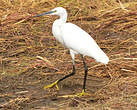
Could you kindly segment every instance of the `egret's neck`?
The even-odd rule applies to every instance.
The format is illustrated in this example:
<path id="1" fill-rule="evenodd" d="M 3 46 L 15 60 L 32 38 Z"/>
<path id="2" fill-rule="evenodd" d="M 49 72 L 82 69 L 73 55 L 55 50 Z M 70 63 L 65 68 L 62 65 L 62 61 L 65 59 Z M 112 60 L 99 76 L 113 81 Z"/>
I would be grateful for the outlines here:
<path id="1" fill-rule="evenodd" d="M 67 12 L 63 13 L 58 16 L 61 18 L 58 19 L 64 23 L 66 23 L 67 19 Z"/>
<path id="2" fill-rule="evenodd" d="M 57 40 L 63 44 L 64 44 L 64 42 L 62 38 L 61 30 L 61 26 L 66 23 L 67 19 L 67 13 L 63 14 L 60 14 L 59 16 L 60 18 L 54 21 L 53 25 L 52 26 L 52 32 L 54 36 Z"/>

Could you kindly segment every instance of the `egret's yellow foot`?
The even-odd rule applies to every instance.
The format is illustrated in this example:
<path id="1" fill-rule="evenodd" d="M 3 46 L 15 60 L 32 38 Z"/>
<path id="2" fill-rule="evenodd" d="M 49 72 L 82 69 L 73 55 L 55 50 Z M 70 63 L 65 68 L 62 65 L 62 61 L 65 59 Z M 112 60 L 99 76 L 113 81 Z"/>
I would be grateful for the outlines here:
<path id="1" fill-rule="evenodd" d="M 82 92 L 75 95 L 78 96 L 80 97 L 81 96 L 88 96 L 86 95 L 90 96 L 90 94 L 86 93 L 85 94 L 85 90 L 82 90 Z"/>
<path id="2" fill-rule="evenodd" d="M 55 86 L 56 86 L 57 90 L 59 90 L 58 84 L 57 86 L 59 80 L 58 80 L 53 83 L 49 85 L 44 86 L 44 89 L 51 88 Z"/>

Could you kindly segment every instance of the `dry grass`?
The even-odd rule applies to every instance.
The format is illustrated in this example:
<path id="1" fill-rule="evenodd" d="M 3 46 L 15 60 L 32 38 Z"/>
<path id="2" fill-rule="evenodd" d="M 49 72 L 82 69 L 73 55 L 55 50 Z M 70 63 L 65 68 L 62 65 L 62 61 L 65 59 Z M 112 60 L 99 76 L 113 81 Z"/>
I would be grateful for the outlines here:
<path id="1" fill-rule="evenodd" d="M 38 13 L 44 12 L 58 6 L 63 6 L 68 10 L 69 16 L 68 21 L 74 23 L 78 25 L 85 30 L 95 39 L 102 49 L 106 52 L 110 59 L 109 64 L 105 67 L 104 65 L 94 62 L 89 61 L 91 58 L 86 57 L 89 69 L 89 75 L 98 77 L 99 78 L 103 78 L 111 76 L 111 82 L 98 91 L 96 97 L 97 101 L 92 101 L 88 99 L 90 98 L 85 99 L 81 98 L 81 99 L 74 98 L 66 99 L 63 101 L 58 101 L 55 105 L 60 109 L 66 108 L 67 109 L 83 109 L 85 108 L 90 109 L 107 110 L 105 109 L 114 110 L 133 110 L 137 109 L 137 41 L 137 4 L 136 0 L 108 0 L 91 0 L 59 0 L 61 1 L 53 0 L 1 0 L 0 3 L 0 80 L 2 81 L 0 84 L 0 91 L 2 91 L 0 94 L 0 102 L 1 108 L 5 107 L 13 109 L 16 107 L 19 109 L 25 107 L 28 103 L 33 102 L 33 99 L 29 96 L 22 97 L 22 95 L 10 94 L 11 89 L 9 85 L 13 86 L 16 84 L 10 83 L 5 81 L 8 77 L 12 82 L 11 76 L 15 77 L 19 75 L 22 78 L 14 79 L 18 80 L 16 83 L 19 87 L 19 79 L 25 81 L 24 77 L 26 77 L 30 74 L 35 76 L 40 75 L 36 81 L 32 79 L 32 86 L 40 82 L 41 86 L 45 81 L 44 79 L 49 75 L 67 73 L 71 71 L 71 59 L 68 53 L 68 50 L 66 49 L 60 44 L 53 39 L 51 32 L 51 28 L 52 24 L 56 17 L 52 17 L 48 16 L 37 18 L 32 18 L 32 16 Z M 78 74 L 83 74 L 83 69 L 81 69 L 82 63 L 77 57 L 76 62 L 77 62 Z M 54 109 L 55 107 L 44 106 L 42 105 L 39 109 Z M 41 103 L 41 97 L 36 100 L 34 98 L 34 102 Z M 34 91 L 38 88 L 33 87 L 33 91 Z M 5 87 L 4 80 L 8 88 Z M 31 109 L 31 106 L 28 107 Z M 23 73 L 23 77 L 21 76 Z"/>

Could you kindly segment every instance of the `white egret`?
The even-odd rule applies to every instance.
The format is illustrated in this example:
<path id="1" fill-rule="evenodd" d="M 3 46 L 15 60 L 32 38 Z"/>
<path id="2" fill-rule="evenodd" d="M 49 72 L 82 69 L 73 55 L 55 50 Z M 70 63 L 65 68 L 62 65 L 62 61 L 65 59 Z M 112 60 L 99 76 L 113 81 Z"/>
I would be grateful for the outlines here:
<path id="1" fill-rule="evenodd" d="M 78 95 L 84 95 L 85 93 L 86 81 L 88 70 L 88 69 L 84 60 L 83 56 L 87 55 L 88 56 L 93 58 L 98 62 L 102 62 L 100 63 L 107 64 L 109 62 L 109 58 L 107 56 L 100 48 L 92 37 L 86 32 L 76 25 L 71 23 L 67 23 L 67 14 L 66 9 L 65 9 L 61 7 L 58 7 L 51 10 L 51 11 L 36 15 L 35 17 L 37 17 L 45 15 L 55 15 L 59 16 L 59 19 L 55 20 L 52 26 L 52 32 L 55 38 L 66 47 L 70 50 L 70 54 L 72 58 L 73 68 L 73 69 L 72 73 L 69 74 L 60 79 L 49 85 L 43 87 L 46 88 L 44 89 L 49 88 L 55 86 L 56 86 L 59 91 L 57 84 L 63 80 L 75 74 L 75 63 L 74 58 L 75 60 L 75 54 L 81 54 L 82 59 L 83 61 L 85 72 L 83 85 L 83 89 L 81 93 Z"/>

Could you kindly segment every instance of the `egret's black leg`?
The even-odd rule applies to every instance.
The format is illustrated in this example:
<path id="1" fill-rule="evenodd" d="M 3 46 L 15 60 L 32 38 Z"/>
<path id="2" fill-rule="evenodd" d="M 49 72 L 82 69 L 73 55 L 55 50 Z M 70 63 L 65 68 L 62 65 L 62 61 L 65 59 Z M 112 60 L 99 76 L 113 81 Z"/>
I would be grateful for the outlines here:
<path id="1" fill-rule="evenodd" d="M 57 90 L 59 90 L 59 88 L 57 84 L 63 80 L 75 74 L 75 66 L 74 57 L 72 57 L 73 69 L 72 73 L 69 74 L 60 79 L 49 85 L 44 86 L 44 89 L 50 88 L 54 86 L 56 86 Z"/>
<path id="2" fill-rule="evenodd" d="M 77 94 L 76 96 L 91 95 L 90 94 L 86 93 L 85 94 L 86 81 L 88 70 L 87 66 L 82 55 L 81 56 L 81 57 L 83 61 L 85 72 L 84 79 L 82 92 Z"/>
<path id="3" fill-rule="evenodd" d="M 83 61 L 85 72 L 84 78 L 83 87 L 84 92 L 85 92 L 86 82 L 88 70 L 87 66 L 82 55 L 81 56 Z"/>
<path id="4" fill-rule="evenodd" d="M 73 69 L 72 73 L 69 74 L 58 80 L 58 83 L 63 80 L 75 74 L 75 63 L 73 66 Z"/>
<path id="5" fill-rule="evenodd" d="M 75 74 L 75 63 L 74 59 L 75 55 L 71 49 L 70 52 L 72 59 L 73 69 L 72 73 L 69 74 L 58 80 L 58 82 L 59 82 Z"/>

